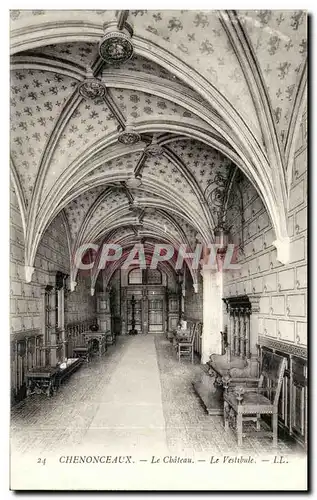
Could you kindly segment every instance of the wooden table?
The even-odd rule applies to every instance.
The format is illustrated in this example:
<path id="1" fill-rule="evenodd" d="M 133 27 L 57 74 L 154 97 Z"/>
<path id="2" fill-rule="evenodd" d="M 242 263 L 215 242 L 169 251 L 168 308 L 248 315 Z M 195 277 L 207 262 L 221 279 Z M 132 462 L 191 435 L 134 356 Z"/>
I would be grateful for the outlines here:
<path id="1" fill-rule="evenodd" d="M 102 356 L 107 350 L 107 336 L 106 332 L 94 332 L 88 331 L 90 332 L 83 332 L 83 336 L 87 347 L 90 348 L 94 340 L 98 342 L 98 350 L 99 356 Z"/>
<path id="2" fill-rule="evenodd" d="M 80 346 L 78 347 L 74 347 L 73 350 L 73 354 L 74 358 L 81 358 L 87 362 L 87 364 L 90 360 L 91 349 L 88 345 L 88 347 L 84 346 Z"/>
<path id="3" fill-rule="evenodd" d="M 57 389 L 57 373 L 58 369 L 53 367 L 35 367 L 27 372 L 26 374 L 27 396 L 36 393 L 43 393 L 50 397 Z"/>
<path id="4" fill-rule="evenodd" d="M 107 345 L 111 345 L 115 344 L 116 340 L 116 334 L 111 332 L 110 330 L 109 330 L 105 332 L 106 337 L 106 341 Z"/>
<path id="5" fill-rule="evenodd" d="M 65 367 L 61 368 L 61 366 L 53 367 L 48 366 L 44 367 L 36 367 L 28 371 L 26 374 L 27 396 L 36 393 L 41 393 L 45 394 L 49 397 L 53 395 L 58 389 L 63 380 L 72 374 L 82 364 L 83 360 L 82 358 L 69 358 Z"/>

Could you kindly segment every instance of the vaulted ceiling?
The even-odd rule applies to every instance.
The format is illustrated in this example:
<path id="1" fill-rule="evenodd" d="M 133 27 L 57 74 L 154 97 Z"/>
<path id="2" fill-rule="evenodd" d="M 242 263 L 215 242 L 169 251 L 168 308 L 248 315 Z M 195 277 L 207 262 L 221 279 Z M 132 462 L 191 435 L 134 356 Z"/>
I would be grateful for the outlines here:
<path id="1" fill-rule="evenodd" d="M 84 242 L 121 241 L 128 246 L 136 241 L 182 243 L 193 249 L 197 239 L 206 243 L 212 241 L 214 228 L 220 222 L 231 179 L 238 166 L 258 190 L 272 220 L 278 242 L 287 242 L 286 208 L 288 199 L 287 174 L 292 165 L 298 118 L 305 104 L 306 66 L 306 14 L 301 11 L 150 11 L 11 11 L 11 159 L 12 177 L 19 200 L 25 229 L 26 251 L 26 266 L 32 269 L 39 241 L 50 222 L 62 209 L 72 255 Z M 122 33 L 134 54 L 122 64 L 101 58 L 99 46 L 110 26 L 110 33 Z M 71 269 L 71 276 L 75 280 L 77 270 Z M 98 273 L 93 271 L 94 282 Z"/>

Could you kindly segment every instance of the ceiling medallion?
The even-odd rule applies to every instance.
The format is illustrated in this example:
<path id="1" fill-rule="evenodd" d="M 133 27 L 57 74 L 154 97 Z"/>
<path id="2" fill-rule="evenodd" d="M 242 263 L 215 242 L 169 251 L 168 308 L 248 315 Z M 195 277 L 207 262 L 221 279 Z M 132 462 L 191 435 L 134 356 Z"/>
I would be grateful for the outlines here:
<path id="1" fill-rule="evenodd" d="M 164 148 L 158 144 L 156 143 L 154 143 L 149 145 L 145 148 L 144 152 L 147 156 L 158 157 L 156 156 L 161 156 L 164 152 Z"/>
<path id="2" fill-rule="evenodd" d="M 118 30 L 113 30 L 105 35 L 102 39 L 99 45 L 99 53 L 101 58 L 106 62 L 112 64 L 124 63 L 132 57 L 133 53 L 133 46 L 130 35 Z"/>
<path id="3" fill-rule="evenodd" d="M 142 182 L 141 178 L 136 176 L 137 177 L 134 177 L 127 179 L 126 183 L 128 187 L 128 188 L 135 189 L 139 188 L 141 186 Z M 137 204 L 135 201 L 133 206 L 136 207 L 137 205 Z"/>
<path id="4" fill-rule="evenodd" d="M 118 138 L 119 142 L 125 145 L 133 145 L 137 143 L 141 140 L 141 138 L 140 134 L 134 131 L 129 127 L 127 126 L 125 130 L 121 132 Z"/>
<path id="5" fill-rule="evenodd" d="M 104 84 L 99 80 L 95 78 L 89 78 L 79 84 L 78 89 L 80 95 L 86 99 L 93 99 L 102 98 L 105 94 L 106 90 Z"/>

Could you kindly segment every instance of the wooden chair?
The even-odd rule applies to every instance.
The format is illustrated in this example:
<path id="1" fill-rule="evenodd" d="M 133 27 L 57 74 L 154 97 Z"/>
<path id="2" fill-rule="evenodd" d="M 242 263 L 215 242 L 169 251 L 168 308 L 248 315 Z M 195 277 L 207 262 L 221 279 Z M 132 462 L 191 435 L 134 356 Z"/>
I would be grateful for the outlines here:
<path id="1" fill-rule="evenodd" d="M 259 379 L 245 379 L 244 382 L 251 383 L 257 382 L 257 388 L 238 386 L 224 393 L 224 423 L 225 429 L 229 429 L 229 423 L 234 425 L 237 433 L 238 446 L 242 446 L 243 430 L 243 422 L 248 421 L 252 421 L 256 422 L 256 432 L 248 432 L 248 435 L 256 435 L 257 437 L 268 436 L 273 437 L 273 447 L 277 447 L 278 429 L 278 403 L 281 390 L 284 373 L 286 366 L 286 358 L 271 352 L 263 352 L 261 372 Z M 272 431 L 261 431 L 261 415 L 272 414 Z M 242 378 L 238 383 L 243 383 Z"/>
<path id="2" fill-rule="evenodd" d="M 181 338 L 177 341 L 176 350 L 177 348 L 178 361 L 180 361 L 181 357 L 184 356 L 190 356 L 191 358 L 191 363 L 193 363 L 194 359 L 194 344 L 196 332 L 196 324 L 193 324 L 193 325 L 190 332 L 190 336 L 188 337 Z"/>

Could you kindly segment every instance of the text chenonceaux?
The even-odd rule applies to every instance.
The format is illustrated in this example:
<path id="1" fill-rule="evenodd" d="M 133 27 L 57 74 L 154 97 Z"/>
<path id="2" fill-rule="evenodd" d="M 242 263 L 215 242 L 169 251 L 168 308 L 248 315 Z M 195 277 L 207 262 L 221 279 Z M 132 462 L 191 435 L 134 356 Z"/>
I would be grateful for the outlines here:
<path id="1" fill-rule="evenodd" d="M 197 462 L 192 457 L 168 456 L 160 457 L 152 456 L 151 459 L 145 460 L 134 460 L 132 456 L 116 455 L 118 456 L 108 455 L 109 456 L 103 455 L 61 455 L 58 461 L 63 464 L 132 464 L 139 461 L 154 464 L 160 463 L 171 464 L 188 464 Z M 211 464 L 220 463 L 236 464 L 241 463 L 248 463 L 250 464 L 255 463 L 255 459 L 250 456 L 245 457 L 243 456 L 231 456 L 215 457 L 213 456 L 203 461 Z"/>

